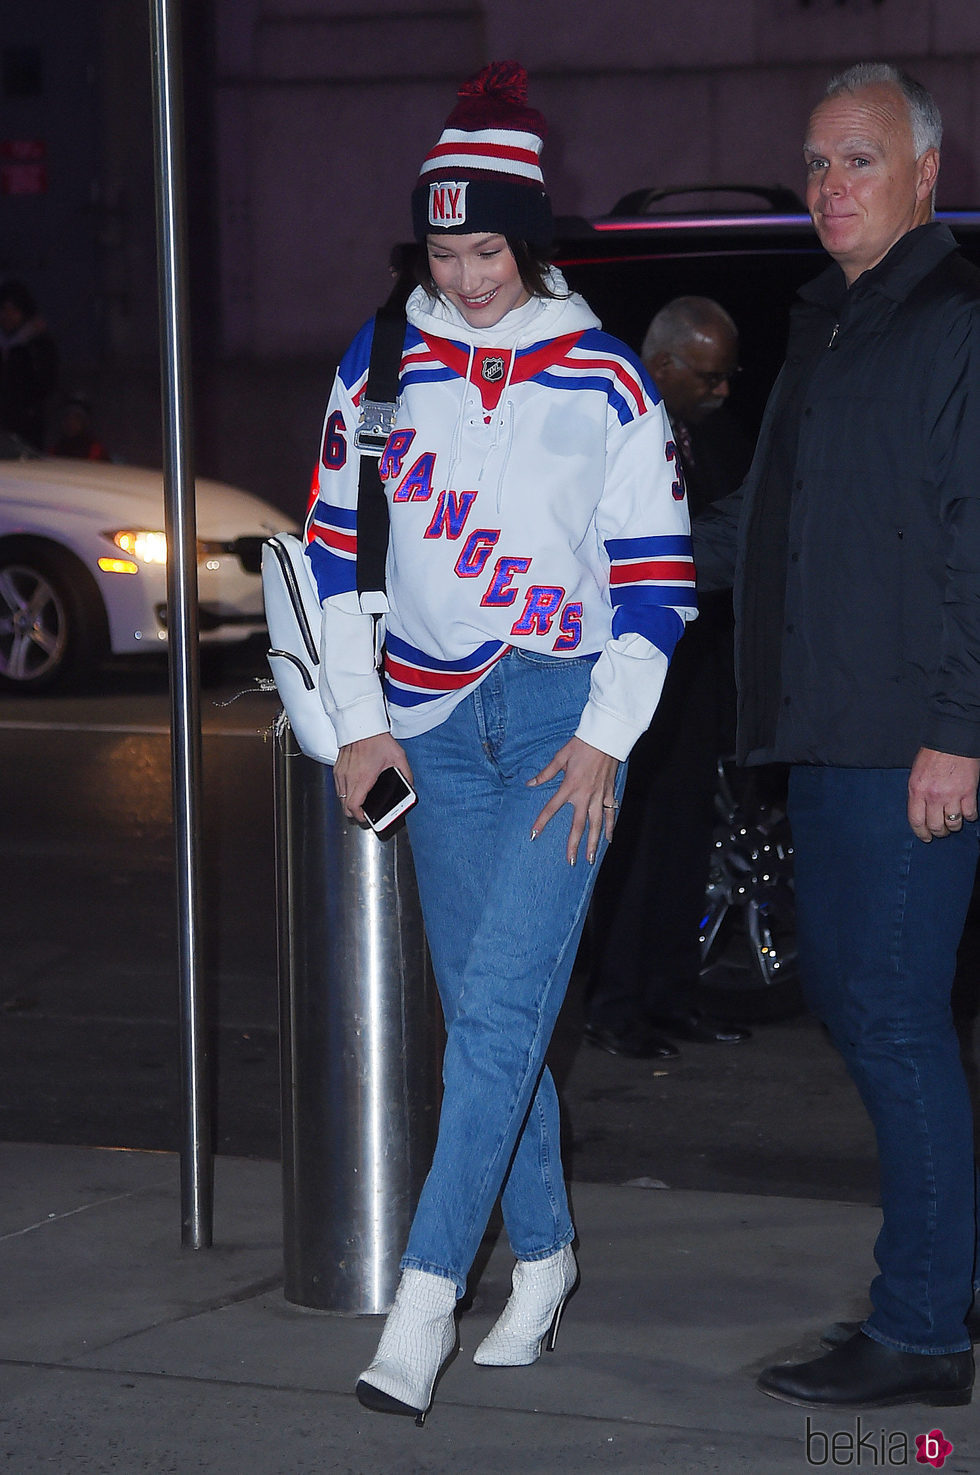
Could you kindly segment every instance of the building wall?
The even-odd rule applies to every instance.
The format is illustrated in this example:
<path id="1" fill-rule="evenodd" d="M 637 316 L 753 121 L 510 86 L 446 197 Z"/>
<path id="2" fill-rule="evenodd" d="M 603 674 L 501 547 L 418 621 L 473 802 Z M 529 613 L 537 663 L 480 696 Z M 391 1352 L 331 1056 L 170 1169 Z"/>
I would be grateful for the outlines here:
<path id="1" fill-rule="evenodd" d="M 800 142 L 810 106 L 834 69 L 858 59 L 889 59 L 906 66 L 936 92 L 948 126 L 939 201 L 980 205 L 978 90 L 980 4 L 973 0 L 593 0 L 359 0 L 215 0 L 216 173 L 220 365 L 214 365 L 205 411 L 210 467 L 295 509 L 305 494 L 323 399 L 336 356 L 387 291 L 389 246 L 410 235 L 408 199 L 422 157 L 441 129 L 459 81 L 492 58 L 518 57 L 531 75 L 531 98 L 550 122 L 544 171 L 558 213 L 601 213 L 632 188 L 656 184 L 743 182 L 801 185 Z"/>
<path id="2" fill-rule="evenodd" d="M 904 63 L 935 91 L 947 121 L 940 202 L 980 205 L 978 90 L 980 5 L 974 0 L 476 0 L 184 0 L 197 462 L 200 471 L 240 483 L 295 511 L 303 505 L 327 387 L 338 352 L 386 291 L 388 248 L 409 233 L 408 200 L 420 160 L 440 131 L 460 80 L 492 58 L 518 57 L 531 73 L 531 97 L 550 122 L 544 169 L 557 212 L 591 214 L 641 185 L 705 182 L 800 183 L 799 146 L 807 111 L 833 68 L 862 57 L 884 57 Z M 104 438 L 122 459 L 160 464 L 160 426 L 148 6 L 131 0 L 7 0 L 0 17 L 0 49 L 27 44 L 44 48 L 47 92 L 35 100 L 2 95 L 2 138 L 50 136 L 48 196 L 0 199 L 0 270 L 32 279 L 66 351 L 65 388 L 91 392 Z"/>
<path id="3" fill-rule="evenodd" d="M 66 10 L 48 0 L 5 0 L 0 15 L 0 278 L 25 279 L 37 298 L 42 312 L 58 329 L 59 343 L 71 354 L 85 352 L 102 342 L 103 324 L 93 295 L 101 203 L 96 162 L 99 118 L 95 0 L 79 0 Z"/>
<path id="4" fill-rule="evenodd" d="M 531 73 L 531 97 L 550 121 L 544 169 L 557 212 L 600 213 L 627 191 L 643 185 L 703 182 L 801 183 L 800 140 L 810 105 L 833 68 L 865 56 L 904 63 L 936 91 L 948 122 L 941 197 L 947 203 L 978 203 L 976 89 L 980 44 L 980 7 L 972 0 L 615 0 L 482 0 L 382 0 L 351 13 L 350 0 L 218 0 L 219 197 L 222 241 L 223 337 L 228 351 L 249 354 L 316 353 L 343 343 L 384 292 L 388 247 L 409 233 L 408 198 L 422 156 L 439 132 L 460 78 L 493 57 L 517 56 Z"/>

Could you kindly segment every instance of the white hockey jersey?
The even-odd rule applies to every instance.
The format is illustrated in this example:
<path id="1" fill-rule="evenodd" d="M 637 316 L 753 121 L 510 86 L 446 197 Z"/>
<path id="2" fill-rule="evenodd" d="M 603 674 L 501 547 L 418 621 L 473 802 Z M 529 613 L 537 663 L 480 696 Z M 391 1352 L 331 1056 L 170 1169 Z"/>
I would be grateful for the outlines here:
<path id="1" fill-rule="evenodd" d="M 307 546 L 324 609 L 321 693 L 342 744 L 390 729 L 398 739 L 435 727 L 513 645 L 557 656 L 595 656 L 589 697 L 577 736 L 613 757 L 624 758 L 653 715 L 674 644 L 697 609 L 688 517 L 679 460 L 659 397 L 641 364 L 625 345 L 605 333 L 586 304 L 553 269 L 549 279 L 557 298 L 534 297 L 489 329 L 472 329 L 453 305 L 417 289 L 409 299 L 396 424 L 379 463 L 391 514 L 386 596 L 357 595 L 355 575 L 359 454 L 352 444 L 368 369 L 372 324 L 360 331 L 339 366 L 327 410 L 306 530 Z M 374 667 L 372 613 L 386 613 L 383 688 Z"/>

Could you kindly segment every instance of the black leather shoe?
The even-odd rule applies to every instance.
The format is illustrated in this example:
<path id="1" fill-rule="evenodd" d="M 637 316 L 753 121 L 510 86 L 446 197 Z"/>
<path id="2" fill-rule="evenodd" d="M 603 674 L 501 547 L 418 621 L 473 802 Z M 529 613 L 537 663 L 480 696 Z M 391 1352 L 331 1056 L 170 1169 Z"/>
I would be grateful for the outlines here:
<path id="1" fill-rule="evenodd" d="M 945 1407 L 970 1403 L 974 1376 L 973 1354 L 969 1351 L 939 1355 L 910 1354 L 890 1349 L 859 1332 L 844 1343 L 815 1360 L 800 1364 L 780 1364 L 765 1369 L 756 1383 L 759 1389 L 770 1396 L 795 1405 L 852 1408 L 874 1408 L 913 1403 Z"/>
<path id="2" fill-rule="evenodd" d="M 831 1349 L 840 1346 L 860 1330 L 862 1323 L 855 1321 L 842 1321 L 831 1324 L 820 1336 L 820 1344 Z M 975 1304 L 965 1319 L 966 1332 L 974 1343 L 980 1342 L 980 1308 Z"/>
<path id="3" fill-rule="evenodd" d="M 611 1054 L 638 1059 L 676 1059 L 680 1053 L 670 1041 L 647 1029 L 638 1029 L 617 1031 L 599 1026 L 585 1025 L 584 1037 L 590 1044 Z"/>
<path id="4" fill-rule="evenodd" d="M 696 1009 L 690 1009 L 664 1015 L 649 1016 L 650 1024 L 657 1030 L 679 1040 L 698 1043 L 736 1043 L 749 1039 L 752 1033 L 747 1029 L 716 1020 Z"/>

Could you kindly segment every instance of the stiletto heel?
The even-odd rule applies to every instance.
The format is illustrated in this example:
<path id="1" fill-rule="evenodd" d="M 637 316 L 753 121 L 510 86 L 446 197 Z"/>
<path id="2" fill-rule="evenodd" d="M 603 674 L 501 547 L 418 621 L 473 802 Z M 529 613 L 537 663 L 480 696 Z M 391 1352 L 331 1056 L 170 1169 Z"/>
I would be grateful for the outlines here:
<path id="1" fill-rule="evenodd" d="M 578 1269 L 571 1247 L 565 1247 L 554 1255 L 539 1261 L 517 1261 L 513 1274 L 511 1295 L 501 1315 L 474 1353 L 474 1362 L 483 1366 L 525 1366 L 537 1361 L 544 1346 L 553 1351 L 565 1306 L 578 1283 Z"/>
<path id="2" fill-rule="evenodd" d="M 575 1286 L 573 1285 L 558 1304 L 547 1339 L 546 1346 L 548 1351 L 555 1351 L 559 1327 L 565 1307 Z"/>
<path id="3" fill-rule="evenodd" d="M 374 1359 L 358 1380 L 355 1391 L 360 1404 L 373 1411 L 412 1416 L 421 1428 L 431 1405 L 436 1380 L 456 1346 L 455 1308 L 457 1296 L 455 1283 L 444 1277 L 415 1270 L 406 1270 L 403 1274 Z"/>

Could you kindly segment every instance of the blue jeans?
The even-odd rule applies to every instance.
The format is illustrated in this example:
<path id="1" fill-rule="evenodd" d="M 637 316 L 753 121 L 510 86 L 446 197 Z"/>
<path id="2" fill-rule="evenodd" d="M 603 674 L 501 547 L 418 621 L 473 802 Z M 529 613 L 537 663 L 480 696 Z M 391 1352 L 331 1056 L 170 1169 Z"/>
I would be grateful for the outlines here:
<path id="1" fill-rule="evenodd" d="M 803 979 L 810 1008 L 826 1024 L 860 1092 L 877 1134 L 883 1225 L 874 1250 L 880 1271 L 871 1285 L 872 1312 L 863 1330 L 883 1345 L 906 1352 L 944 1354 L 970 1348 L 963 1322 L 972 1302 L 977 1231 L 972 1109 L 949 1004 L 957 951 L 971 895 L 978 855 L 978 825 L 964 823 L 961 831 L 925 844 L 913 835 L 906 817 L 908 770 L 798 766 L 790 773 L 789 812 L 794 836 L 798 932 Z"/>
<path id="2" fill-rule="evenodd" d="M 574 733 L 587 699 L 593 659 L 538 656 L 513 649 L 439 727 L 404 742 L 419 797 L 408 824 L 426 931 L 447 1028 L 443 1071 L 444 1093 L 436 1148 L 401 1265 L 452 1278 L 461 1294 L 498 1194 L 511 1247 L 521 1260 L 546 1259 L 574 1238 L 563 1178 L 557 1093 L 544 1059 L 573 965 L 598 864 L 589 866 L 584 845 L 574 868 L 565 857 L 572 812 L 566 805 L 532 843 L 532 823 L 562 779 L 528 789 L 527 780 L 539 772 Z"/>

